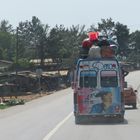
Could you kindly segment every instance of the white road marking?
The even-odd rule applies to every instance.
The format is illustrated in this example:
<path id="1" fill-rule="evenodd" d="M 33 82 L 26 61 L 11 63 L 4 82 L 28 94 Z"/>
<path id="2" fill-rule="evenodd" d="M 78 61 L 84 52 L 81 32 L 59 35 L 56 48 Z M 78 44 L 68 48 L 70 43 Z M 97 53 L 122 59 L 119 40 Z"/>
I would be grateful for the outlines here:
<path id="1" fill-rule="evenodd" d="M 44 140 L 50 140 L 50 139 L 62 125 L 73 115 L 73 112 L 71 112 L 71 113 L 58 124 L 57 124 L 55 128 L 48 133 L 43 139 Z"/>

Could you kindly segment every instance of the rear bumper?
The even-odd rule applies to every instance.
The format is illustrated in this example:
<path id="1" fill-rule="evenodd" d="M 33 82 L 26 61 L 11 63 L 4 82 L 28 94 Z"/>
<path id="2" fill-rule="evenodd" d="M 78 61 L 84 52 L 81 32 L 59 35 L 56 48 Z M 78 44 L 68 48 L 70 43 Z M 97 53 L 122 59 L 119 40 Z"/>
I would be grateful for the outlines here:
<path id="1" fill-rule="evenodd" d="M 76 124 L 85 123 L 119 123 L 124 121 L 124 114 L 116 114 L 114 115 L 98 115 L 100 116 L 85 115 L 75 116 L 75 122 Z"/>
<path id="2" fill-rule="evenodd" d="M 101 117 L 105 118 L 110 117 L 115 117 L 124 115 L 124 112 L 120 113 L 115 113 L 117 114 L 113 113 L 115 114 L 97 114 L 99 115 L 95 114 L 87 114 L 89 115 L 85 114 L 86 115 L 82 114 L 78 114 L 74 113 L 74 116 L 79 116 L 88 117 L 97 118 Z"/>

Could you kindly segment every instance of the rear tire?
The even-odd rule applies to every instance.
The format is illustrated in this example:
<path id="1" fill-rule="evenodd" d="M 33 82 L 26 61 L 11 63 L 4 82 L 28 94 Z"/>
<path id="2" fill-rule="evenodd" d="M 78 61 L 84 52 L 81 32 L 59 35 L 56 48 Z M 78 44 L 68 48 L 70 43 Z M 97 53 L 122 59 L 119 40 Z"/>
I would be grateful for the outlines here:
<path id="1" fill-rule="evenodd" d="M 75 124 L 80 124 L 81 122 L 81 117 L 79 116 L 75 116 Z"/>
<path id="2" fill-rule="evenodd" d="M 124 122 L 124 115 L 121 115 L 119 119 L 120 122 Z"/>
<path id="3" fill-rule="evenodd" d="M 124 115 L 119 115 L 116 119 L 118 123 L 120 123 L 124 122 Z"/>
<path id="4" fill-rule="evenodd" d="M 80 124 L 87 123 L 89 120 L 90 119 L 86 116 L 75 116 L 75 124 Z"/>
<path id="5" fill-rule="evenodd" d="M 133 109 L 134 109 L 138 108 L 136 107 L 136 103 L 134 103 L 133 105 L 132 103 Z"/>

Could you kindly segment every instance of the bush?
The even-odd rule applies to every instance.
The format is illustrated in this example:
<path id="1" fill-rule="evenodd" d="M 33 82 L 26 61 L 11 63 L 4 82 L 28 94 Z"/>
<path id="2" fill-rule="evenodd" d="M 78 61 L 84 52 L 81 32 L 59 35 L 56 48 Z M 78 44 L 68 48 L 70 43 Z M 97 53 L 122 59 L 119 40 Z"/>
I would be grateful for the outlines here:
<path id="1" fill-rule="evenodd" d="M 15 70 L 16 68 L 21 69 L 28 69 L 34 66 L 34 64 L 28 61 L 30 60 L 23 58 L 18 60 L 18 64 L 17 65 L 15 61 L 9 69 L 10 70 Z"/>
<path id="2" fill-rule="evenodd" d="M 17 105 L 21 105 L 25 104 L 25 100 L 23 99 L 10 99 L 7 104 L 11 106 Z"/>
<path id="3" fill-rule="evenodd" d="M 5 109 L 9 107 L 9 105 L 5 104 L 0 104 L 0 109 Z"/>

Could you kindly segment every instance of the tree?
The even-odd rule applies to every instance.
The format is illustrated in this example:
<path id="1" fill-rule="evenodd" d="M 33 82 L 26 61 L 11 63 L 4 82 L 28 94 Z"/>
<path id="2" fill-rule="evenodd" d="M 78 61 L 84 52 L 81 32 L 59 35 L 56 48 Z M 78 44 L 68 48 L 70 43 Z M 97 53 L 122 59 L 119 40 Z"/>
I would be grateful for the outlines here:
<path id="1" fill-rule="evenodd" d="M 118 22 L 117 22 L 115 26 L 116 30 L 116 34 L 118 43 L 119 44 L 118 53 L 119 55 L 123 55 L 127 56 L 129 49 L 129 30 L 127 26 L 122 24 Z"/>
<path id="2" fill-rule="evenodd" d="M 92 24 L 88 30 L 87 28 L 87 32 L 95 32 L 99 31 L 97 26 L 96 28 L 94 24 Z"/>
<path id="3" fill-rule="evenodd" d="M 118 40 L 115 40 L 117 44 L 119 44 L 118 50 L 118 54 L 120 57 L 127 56 L 127 55 L 129 51 L 128 44 L 129 44 L 128 40 L 129 42 L 129 30 L 126 25 L 124 25 L 118 22 L 116 23 L 110 18 L 108 19 L 101 19 L 101 23 L 98 23 L 98 29 L 103 35 L 108 36 L 109 39 L 113 39 L 113 37 L 115 37 L 114 39 L 116 38 Z"/>
<path id="4" fill-rule="evenodd" d="M 2 20 L 0 24 L 0 30 L 1 32 L 5 32 L 12 33 L 14 31 L 12 25 L 10 24 L 9 23 L 7 20 Z"/>
<path id="5" fill-rule="evenodd" d="M 69 32 L 68 38 L 69 44 L 68 42 L 69 46 L 70 50 L 69 48 L 70 59 L 70 63 L 72 67 L 74 63 L 74 62 L 79 56 L 79 50 L 82 44 L 82 42 L 86 37 L 87 39 L 87 32 L 85 30 L 85 25 L 79 26 L 81 25 L 74 26 L 74 25 L 70 27 Z"/>
<path id="6" fill-rule="evenodd" d="M 78 57 L 79 47 L 80 47 L 82 42 L 86 35 L 84 30 L 85 26 L 84 25 L 80 27 L 79 25 L 75 26 L 71 26 L 70 28 L 66 28 L 62 25 L 58 26 L 57 24 L 55 27 L 51 29 L 50 34 L 48 40 L 48 50 L 47 52 L 49 57 L 51 58 L 59 63 L 64 59 L 69 59 L 69 66 L 71 66 L 76 58 Z"/>
<path id="7" fill-rule="evenodd" d="M 40 64 L 43 65 L 44 65 L 45 52 L 45 48 L 47 45 L 47 38 L 49 26 L 46 24 L 47 25 L 42 24 L 40 20 L 37 17 L 33 16 L 31 21 L 27 21 L 19 23 L 19 41 L 20 55 L 22 58 L 26 58 L 26 57 L 30 59 L 32 58 L 36 58 L 41 60 Z M 22 53 L 23 52 L 25 53 Z"/>
<path id="8" fill-rule="evenodd" d="M 64 26 L 62 25 L 58 26 L 57 24 L 55 27 L 51 29 L 49 36 L 47 40 L 48 48 L 47 53 L 47 57 L 49 57 L 53 59 L 54 60 L 60 59 L 63 58 L 63 53 L 61 51 L 63 47 L 64 49 L 64 45 L 65 41 L 64 38 L 64 34 L 66 30 Z"/>
<path id="9" fill-rule="evenodd" d="M 137 30 L 137 31 L 131 33 L 130 36 L 129 41 L 130 45 L 133 45 L 134 50 L 139 52 L 140 50 L 140 31 Z"/>
<path id="10" fill-rule="evenodd" d="M 115 24 L 114 20 L 113 22 L 111 18 L 107 19 L 101 19 L 101 23 L 98 23 L 98 31 L 99 31 L 103 33 L 103 35 L 107 36 L 111 35 L 115 33 Z"/>
<path id="11" fill-rule="evenodd" d="M 13 32 L 12 25 L 10 25 L 8 21 L 4 20 L 0 22 L 0 52 L 1 56 L 0 57 L 1 59 L 12 60 L 13 52 L 12 46 L 13 42 L 12 35 L 13 37 Z"/>
<path id="12" fill-rule="evenodd" d="M 42 24 L 40 20 L 36 17 L 34 17 L 36 16 L 32 17 L 32 21 L 29 23 L 30 27 L 31 37 L 32 37 L 31 39 L 33 44 L 31 45 L 34 45 L 36 49 L 37 57 L 41 60 L 40 65 L 43 66 L 44 64 L 45 53 L 45 49 L 47 46 L 47 39 L 49 27 L 48 24 L 44 25 Z"/>
<path id="13" fill-rule="evenodd" d="M 139 58 L 140 54 L 140 31 L 137 30 L 137 31 L 131 33 L 130 35 L 129 42 L 129 46 L 130 52 L 127 60 L 130 61 L 137 63 L 138 66 L 140 63 L 140 56 Z"/>

